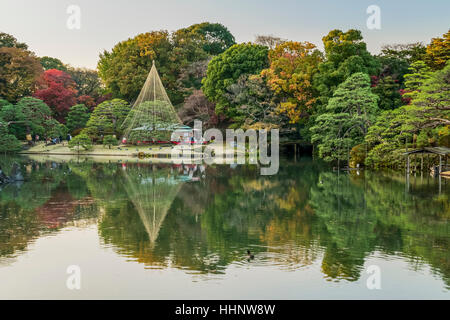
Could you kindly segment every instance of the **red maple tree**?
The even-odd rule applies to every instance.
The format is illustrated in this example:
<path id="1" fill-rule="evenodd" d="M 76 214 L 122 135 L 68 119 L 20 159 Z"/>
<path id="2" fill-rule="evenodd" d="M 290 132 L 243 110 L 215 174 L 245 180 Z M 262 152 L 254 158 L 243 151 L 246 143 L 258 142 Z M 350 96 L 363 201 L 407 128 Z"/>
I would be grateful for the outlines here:
<path id="1" fill-rule="evenodd" d="M 57 69 L 51 69 L 44 72 L 42 78 L 42 88 L 36 91 L 33 96 L 44 101 L 52 110 L 56 119 L 63 124 L 71 107 L 77 103 L 77 97 L 76 99 L 77 90 L 75 89 L 76 85 L 69 74 Z"/>

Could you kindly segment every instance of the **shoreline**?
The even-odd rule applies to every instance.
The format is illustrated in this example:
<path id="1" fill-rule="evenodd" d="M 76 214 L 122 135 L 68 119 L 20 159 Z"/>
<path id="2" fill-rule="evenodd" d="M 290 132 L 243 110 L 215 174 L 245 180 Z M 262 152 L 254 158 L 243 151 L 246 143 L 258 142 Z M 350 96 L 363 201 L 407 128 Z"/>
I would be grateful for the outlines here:
<path id="1" fill-rule="evenodd" d="M 33 158 L 53 158 L 61 160 L 66 160 L 80 158 L 90 158 L 102 161 L 133 161 L 156 162 L 177 162 L 188 163 L 198 161 L 203 158 L 203 154 L 204 146 L 199 146 L 183 148 L 183 153 L 178 153 L 179 157 L 172 156 L 173 146 L 122 146 L 115 146 L 110 149 L 100 145 L 94 145 L 91 150 L 83 151 L 78 152 L 68 148 L 67 144 L 65 145 L 60 144 L 58 145 L 45 146 L 44 144 L 40 144 L 20 152 L 17 154 Z M 226 161 L 226 159 L 234 158 L 242 153 L 233 148 L 227 148 L 226 146 L 217 144 L 211 144 L 207 146 L 213 149 L 216 157 L 214 163 L 221 163 Z M 249 156 L 246 152 L 244 156 Z"/>

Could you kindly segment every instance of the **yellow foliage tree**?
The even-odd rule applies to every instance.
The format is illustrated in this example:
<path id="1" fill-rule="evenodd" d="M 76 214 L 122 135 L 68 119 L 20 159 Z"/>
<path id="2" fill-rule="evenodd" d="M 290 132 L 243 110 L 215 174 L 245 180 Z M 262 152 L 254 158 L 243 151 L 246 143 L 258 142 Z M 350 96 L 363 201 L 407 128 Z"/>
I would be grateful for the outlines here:
<path id="1" fill-rule="evenodd" d="M 310 111 L 316 100 L 312 84 L 312 78 L 317 69 L 318 64 L 322 61 L 322 55 L 316 48 L 314 44 L 307 42 L 296 42 L 290 41 L 279 44 L 273 49 L 269 51 L 269 55 L 270 67 L 262 71 L 261 75 L 266 77 L 269 86 L 273 90 L 279 101 L 277 111 L 281 114 L 285 114 L 289 119 L 291 123 L 296 123 Z"/>
<path id="2" fill-rule="evenodd" d="M 448 60 L 450 60 L 450 30 L 444 34 L 442 38 L 433 38 L 430 44 L 427 46 L 426 51 L 427 57 L 427 61 L 431 68 L 435 70 L 439 70 L 444 68 Z"/>

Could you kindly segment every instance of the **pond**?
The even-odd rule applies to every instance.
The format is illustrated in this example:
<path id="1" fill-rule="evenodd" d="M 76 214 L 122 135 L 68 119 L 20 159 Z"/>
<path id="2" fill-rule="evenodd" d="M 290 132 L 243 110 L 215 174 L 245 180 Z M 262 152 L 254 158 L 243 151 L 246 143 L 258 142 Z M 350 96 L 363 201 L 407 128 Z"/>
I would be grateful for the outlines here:
<path id="1" fill-rule="evenodd" d="M 381 171 L 335 172 L 327 165 L 307 157 L 281 160 L 279 174 L 261 177 L 259 168 L 253 165 L 218 165 L 212 166 L 160 164 L 115 160 L 99 162 L 88 159 L 33 159 L 22 157 L 1 157 L 0 166 L 6 174 L 18 169 L 25 180 L 0 186 L 0 299 L 263 299 L 343 299 L 450 298 L 450 220 L 449 181 L 432 177 L 427 174 L 410 176 L 408 182 L 402 173 Z M 80 271 L 80 289 L 70 290 L 67 285 L 71 265 Z M 372 276 L 377 276 L 374 288 Z"/>

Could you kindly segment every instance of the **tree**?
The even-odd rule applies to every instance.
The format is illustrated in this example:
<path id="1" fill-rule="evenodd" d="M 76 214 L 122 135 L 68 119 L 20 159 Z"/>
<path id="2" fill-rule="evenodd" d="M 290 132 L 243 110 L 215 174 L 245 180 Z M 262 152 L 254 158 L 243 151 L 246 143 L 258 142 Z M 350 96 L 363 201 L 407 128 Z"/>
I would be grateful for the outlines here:
<path id="1" fill-rule="evenodd" d="M 361 143 L 367 133 L 369 127 L 375 120 L 378 109 L 377 103 L 378 97 L 370 91 L 370 79 L 368 75 L 363 73 L 356 73 L 352 75 L 337 88 L 329 102 L 324 113 L 318 116 L 315 121 L 315 126 L 311 128 L 312 134 L 312 142 L 317 144 L 320 157 L 327 161 L 340 160 L 344 160 L 349 156 L 348 153 L 354 146 Z"/>
<path id="2" fill-rule="evenodd" d="M 97 106 L 90 116 L 85 128 L 84 133 L 85 133 L 92 137 L 98 137 L 108 135 L 113 135 L 120 136 L 122 132 L 121 127 L 123 122 L 126 118 L 130 110 L 130 105 L 126 101 L 118 99 L 114 99 L 112 100 L 106 101 Z"/>
<path id="3" fill-rule="evenodd" d="M 143 85 L 154 60 L 161 76 L 162 81 L 166 89 L 171 102 L 175 105 L 182 103 L 192 92 L 192 87 L 199 90 L 199 78 L 191 72 L 191 64 L 203 61 L 208 61 L 212 55 L 221 53 L 234 43 L 234 38 L 225 27 L 219 24 L 212 24 L 206 22 L 177 30 L 171 34 L 164 30 L 140 34 L 135 37 L 119 43 L 110 51 L 105 51 L 101 54 L 98 65 L 99 75 L 105 84 L 107 89 L 116 97 L 132 101 L 137 97 Z"/>
<path id="4" fill-rule="evenodd" d="M 368 153 L 365 162 L 366 165 L 374 167 L 393 166 L 397 167 L 402 165 L 404 161 L 403 154 L 402 156 L 403 149 L 399 153 L 398 149 L 406 145 L 406 142 L 411 142 L 414 134 L 414 127 L 407 120 L 408 116 L 406 110 L 406 106 L 403 106 L 394 110 L 389 110 L 381 112 L 374 123 L 369 129 L 365 138 L 365 142 L 367 146 Z"/>
<path id="5" fill-rule="evenodd" d="M 412 101 L 410 110 L 420 121 L 420 128 L 435 128 L 443 125 L 450 126 L 450 64 L 448 62 L 445 68 L 434 73 L 432 75 L 429 79 L 425 81 L 419 89 L 417 94 Z"/>
<path id="6" fill-rule="evenodd" d="M 332 97 L 334 91 L 340 83 L 344 82 L 348 77 L 355 73 L 360 72 L 372 75 L 376 75 L 379 67 L 378 61 L 367 50 L 366 45 L 359 30 L 352 29 L 345 32 L 338 30 L 331 30 L 328 35 L 322 38 L 325 50 L 326 60 L 318 66 L 319 72 L 314 75 L 314 87 L 320 92 L 320 101 L 322 106 L 326 106 L 329 98 Z"/>
<path id="7" fill-rule="evenodd" d="M 220 54 L 226 50 L 230 47 L 235 44 L 235 38 L 229 31 L 226 27 L 221 24 L 217 23 L 210 23 L 207 22 L 192 26 L 194 31 L 202 35 L 204 40 L 203 46 L 203 50 L 207 53 L 211 55 L 216 55 Z"/>
<path id="8" fill-rule="evenodd" d="M 409 73 L 404 75 L 405 83 L 405 89 L 403 93 L 403 99 L 409 102 L 417 95 L 419 88 L 423 83 L 431 77 L 432 73 L 431 69 L 424 62 L 419 60 L 411 64 L 409 69 Z"/>
<path id="9" fill-rule="evenodd" d="M 33 135 L 48 136 L 52 135 L 57 136 L 63 135 L 64 128 L 61 124 L 51 117 L 51 109 L 41 100 L 29 97 L 25 97 L 18 101 L 14 106 L 10 104 L 3 106 L 0 111 L 0 117 L 7 125 L 9 133 L 14 135 L 20 139 L 24 139 L 27 134 Z M 57 135 L 54 134 L 58 131 Z"/>
<path id="10" fill-rule="evenodd" d="M 394 44 L 386 45 L 382 46 L 382 56 L 386 57 L 395 58 L 398 60 L 403 60 L 410 64 L 414 62 L 419 60 L 423 60 L 426 54 L 426 47 L 420 42 L 414 42 L 416 43 L 402 44 Z"/>
<path id="11" fill-rule="evenodd" d="M 409 65 L 421 59 L 425 54 L 425 47 L 420 43 L 414 43 L 412 44 L 400 44 L 383 46 L 381 54 L 376 57 L 380 65 L 380 68 L 376 78 L 383 78 L 389 76 L 401 86 L 403 86 L 404 76 L 408 71 Z"/>
<path id="12" fill-rule="evenodd" d="M 46 120 L 51 119 L 51 111 L 49 107 L 41 100 L 35 98 L 29 97 L 25 97 L 18 101 L 15 107 L 17 111 L 16 121 L 22 124 L 26 129 L 26 133 L 34 135 L 35 134 L 44 135 L 46 131 Z"/>
<path id="13" fill-rule="evenodd" d="M 67 127 L 59 122 L 55 119 L 53 118 L 49 118 L 44 123 L 46 131 L 44 136 L 47 138 L 64 137 L 67 135 L 68 131 Z"/>
<path id="14" fill-rule="evenodd" d="M 81 129 L 85 127 L 90 117 L 88 108 L 84 105 L 82 104 L 78 104 L 76 105 L 75 105 L 70 108 L 70 112 L 68 113 L 66 125 L 68 129 L 73 134 L 75 130 L 77 130 Z"/>
<path id="15" fill-rule="evenodd" d="M 271 50 L 280 45 L 286 42 L 287 40 L 271 35 L 256 35 L 255 40 L 254 42 L 257 44 L 268 47 Z"/>
<path id="16" fill-rule="evenodd" d="M 75 149 L 79 152 L 81 148 L 82 148 L 87 151 L 91 149 L 92 149 L 93 145 L 91 140 L 89 136 L 85 134 L 80 134 L 69 141 L 69 148 L 74 149 Z"/>
<path id="17" fill-rule="evenodd" d="M 382 110 L 391 110 L 399 107 L 403 105 L 402 96 L 400 93 L 400 85 L 398 80 L 394 80 L 390 75 L 385 77 L 379 78 L 373 79 L 372 84 L 372 92 L 376 94 L 379 98 L 379 108 Z"/>
<path id="18" fill-rule="evenodd" d="M 444 68 L 446 64 L 450 59 L 450 30 L 444 34 L 442 38 L 433 38 L 429 44 L 426 49 L 426 55 L 425 59 L 429 66 L 434 70 L 439 70 Z"/>
<path id="19" fill-rule="evenodd" d="M 178 68 L 177 61 L 172 54 L 173 46 L 170 40 L 170 34 L 166 31 L 154 31 L 148 33 L 140 34 L 133 38 L 119 43 L 109 52 L 105 51 L 100 56 L 98 66 L 99 76 L 104 82 L 107 88 L 112 92 L 114 96 L 125 99 L 129 101 L 136 99 L 148 74 L 154 60 L 161 75 L 161 79 L 167 91 L 170 98 L 174 104 L 179 103 L 182 95 L 176 91 L 176 80 L 178 77 Z"/>
<path id="20" fill-rule="evenodd" d="M 35 90 L 38 79 L 42 72 L 42 67 L 35 55 L 25 50 L 14 47 L 0 47 L 0 97 L 1 97 L 11 102 L 15 102 L 24 96 L 29 95 Z"/>
<path id="21" fill-rule="evenodd" d="M 218 23 L 213 23 L 205 22 L 203 23 L 191 25 L 187 28 L 181 29 L 175 32 L 173 36 L 176 48 L 180 46 L 181 40 L 182 38 L 185 43 L 186 38 L 194 39 L 194 42 L 200 43 L 199 48 L 203 50 L 208 55 L 216 55 L 220 54 L 235 44 L 235 38 L 226 27 Z M 195 61 L 196 59 L 191 59 L 191 61 Z"/>
<path id="22" fill-rule="evenodd" d="M 237 81 L 229 87 L 226 94 L 226 98 L 233 104 L 238 106 L 237 110 L 237 114 L 233 119 L 234 123 L 231 127 L 241 127 L 245 129 L 266 129 L 277 128 L 283 124 L 283 118 L 277 111 L 277 103 L 274 94 L 263 75 L 242 75 Z"/>
<path id="23" fill-rule="evenodd" d="M 189 64 L 184 68 L 180 72 L 180 74 L 177 80 L 177 86 L 182 93 L 187 97 L 193 94 L 194 91 L 201 89 L 202 83 L 201 83 L 203 78 L 206 77 L 207 67 L 210 60 L 209 58 L 204 60 L 194 62 Z"/>
<path id="24" fill-rule="evenodd" d="M 7 124 L 0 119 L 0 153 L 14 153 L 19 151 L 23 148 L 19 140 L 13 135 L 8 133 Z"/>
<path id="25" fill-rule="evenodd" d="M 450 63 L 445 68 L 430 75 L 428 79 L 424 79 L 423 74 L 415 76 L 411 78 L 411 86 L 415 88 L 415 94 L 409 105 L 390 111 L 383 112 L 377 119 L 374 125 L 370 129 L 365 139 L 369 147 L 369 151 L 366 163 L 368 165 L 379 167 L 388 166 L 403 166 L 404 162 L 402 153 L 405 146 L 416 147 L 430 145 L 430 140 L 437 144 L 446 145 L 450 135 L 447 128 L 450 126 L 450 97 L 448 93 L 450 90 Z M 419 83 L 419 87 L 414 87 Z M 420 66 L 424 66 L 421 62 Z"/>
<path id="26" fill-rule="evenodd" d="M 397 82 L 400 87 L 403 85 L 404 77 L 405 74 L 408 73 L 409 64 L 407 60 L 391 56 L 378 55 L 377 59 L 380 65 L 379 71 L 377 75 L 372 76 L 372 78 L 375 77 L 379 80 L 386 77 L 390 77 L 396 82 Z"/>
<path id="27" fill-rule="evenodd" d="M 172 58 L 177 64 L 176 69 L 178 73 L 176 84 L 176 89 L 179 99 L 186 99 L 193 91 L 201 88 L 201 81 L 206 75 L 207 66 L 212 57 L 223 52 L 235 43 L 233 35 L 222 24 L 213 24 L 206 22 L 199 24 L 195 24 L 191 26 L 177 30 L 171 36 L 173 45 Z"/>
<path id="28" fill-rule="evenodd" d="M 8 129 L 8 133 L 12 134 L 16 137 L 20 139 L 24 139 L 26 134 L 26 129 L 24 123 L 20 117 L 20 109 L 12 104 L 5 100 L 0 100 L 0 119 L 4 122 L 7 129 Z"/>
<path id="29" fill-rule="evenodd" d="M 116 137 L 112 135 L 108 135 L 103 138 L 103 145 L 109 147 L 110 150 L 112 146 L 116 146 L 118 143 L 118 141 Z"/>
<path id="30" fill-rule="evenodd" d="M 11 35 L 6 33 L 0 32 L 0 48 L 5 47 L 22 49 L 23 50 L 28 50 L 28 46 L 27 44 L 18 42 L 16 38 L 15 37 Z"/>
<path id="31" fill-rule="evenodd" d="M 65 123 L 67 115 L 71 107 L 76 104 L 76 85 L 70 76 L 70 75 L 60 70 L 54 69 L 46 70 L 43 76 L 44 88 L 36 91 L 33 96 L 42 100 L 52 109 L 57 120 L 63 123 Z"/>
<path id="32" fill-rule="evenodd" d="M 408 102 L 408 98 L 401 96 L 404 92 L 404 75 L 408 73 L 410 64 L 414 62 L 425 54 L 425 47 L 420 43 L 415 43 L 403 45 L 398 44 L 396 45 L 383 46 L 382 54 L 377 56 L 380 67 L 378 74 L 372 76 L 372 82 L 373 92 L 379 96 L 379 105 L 381 110 L 391 110 L 400 106 Z"/>
<path id="33" fill-rule="evenodd" d="M 112 99 L 111 98 L 109 95 L 108 98 L 103 99 L 102 97 L 95 99 L 91 96 L 87 95 L 82 95 L 77 98 L 79 104 L 83 104 L 84 105 L 88 108 L 88 112 L 92 112 L 98 104 L 99 104 L 104 101 Z"/>
<path id="34" fill-rule="evenodd" d="M 4 106 L 7 106 L 12 104 L 8 101 L 4 99 L 1 99 L 0 97 L 0 112 Z"/>
<path id="35" fill-rule="evenodd" d="M 219 123 L 219 116 L 216 115 L 215 110 L 215 104 L 209 101 L 206 97 L 201 90 L 195 90 L 185 101 L 178 113 L 180 118 L 184 124 L 191 126 L 194 124 L 194 120 L 198 120 L 202 121 L 203 128 L 209 128 L 216 127 Z"/>
<path id="36" fill-rule="evenodd" d="M 221 54 L 212 59 L 208 65 L 207 76 L 202 81 L 202 89 L 209 100 L 216 103 L 216 113 L 226 115 L 232 119 L 237 115 L 236 106 L 231 104 L 226 98 L 225 94 L 229 86 L 236 82 L 241 75 L 257 74 L 268 66 L 267 47 L 248 43 L 234 45 Z"/>
<path id="37" fill-rule="evenodd" d="M 62 61 L 56 58 L 45 56 L 40 58 L 39 59 L 41 64 L 44 70 L 56 69 L 62 71 L 66 72 L 67 71 L 67 67 L 64 65 Z"/>
<path id="38" fill-rule="evenodd" d="M 278 105 L 278 112 L 287 115 L 291 123 L 297 123 L 301 117 L 305 117 L 311 112 L 316 100 L 315 93 L 312 84 L 313 75 L 317 70 L 317 66 L 322 60 L 321 53 L 316 49 L 314 45 L 308 42 L 301 43 L 289 41 L 281 44 L 269 51 L 269 55 L 270 67 L 262 71 L 262 75 L 266 77 L 268 84 L 274 92 L 280 102 Z"/>
<path id="39" fill-rule="evenodd" d="M 98 75 L 97 71 L 84 68 L 68 68 L 67 72 L 75 83 L 75 88 L 79 96 L 90 96 L 96 98 L 100 96 L 102 90 L 101 85 L 100 79 Z"/>

